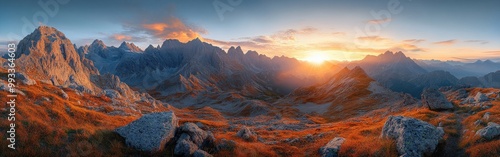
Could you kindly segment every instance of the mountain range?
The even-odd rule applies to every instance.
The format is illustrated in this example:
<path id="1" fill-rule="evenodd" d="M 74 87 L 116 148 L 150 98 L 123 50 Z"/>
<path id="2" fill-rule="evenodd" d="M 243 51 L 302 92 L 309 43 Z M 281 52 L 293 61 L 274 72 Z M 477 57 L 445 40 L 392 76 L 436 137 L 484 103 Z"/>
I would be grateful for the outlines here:
<path id="1" fill-rule="evenodd" d="M 120 156 L 190 156 L 215 154 L 221 156 L 295 156 L 383 156 L 403 155 L 407 153 L 421 154 L 462 156 L 467 153 L 491 153 L 488 148 L 497 149 L 498 116 L 500 92 L 500 71 L 494 67 L 489 67 L 473 76 L 459 78 L 452 72 L 438 68 L 434 69 L 422 65 L 425 61 L 411 59 L 402 52 L 386 52 L 376 56 L 370 54 L 361 60 L 344 63 L 325 62 L 319 66 L 284 56 L 269 57 L 250 50 L 245 52 L 238 46 L 229 48 L 227 52 L 198 38 L 185 43 L 170 38 L 157 47 L 151 45 L 143 50 L 132 43 L 124 42 L 118 47 L 104 45 L 102 40 L 95 40 L 89 45 L 77 47 L 61 32 L 51 27 L 41 26 L 20 41 L 16 53 L 16 93 L 23 104 L 16 107 L 18 119 L 22 122 L 17 128 L 21 138 L 16 152 L 1 148 L 0 155 L 35 156 L 97 155 L 116 154 Z M 0 93 L 7 96 L 8 90 L 6 60 L 0 57 Z M 488 60 L 469 64 L 447 62 L 455 68 L 493 66 L 497 64 Z M 8 120 L 1 120 L 0 130 L 6 130 Z M 2 108 L 1 112 L 7 114 L 8 108 Z M 1 96 L 1 101 L 7 101 L 7 97 Z M 1 145 L 6 144 L 8 140 L 1 140 Z"/>

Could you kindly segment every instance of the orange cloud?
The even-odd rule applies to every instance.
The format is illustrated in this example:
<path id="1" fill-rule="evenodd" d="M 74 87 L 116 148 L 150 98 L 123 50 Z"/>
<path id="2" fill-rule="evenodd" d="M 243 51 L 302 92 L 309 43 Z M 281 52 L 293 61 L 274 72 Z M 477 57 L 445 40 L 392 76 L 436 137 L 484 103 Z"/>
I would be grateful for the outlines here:
<path id="1" fill-rule="evenodd" d="M 380 24 L 384 23 L 389 22 L 393 19 L 389 18 L 386 18 L 384 19 L 370 20 L 367 22 L 374 24 Z"/>
<path id="2" fill-rule="evenodd" d="M 176 39 L 182 42 L 186 42 L 191 40 L 195 38 L 201 38 L 201 36 L 197 31 L 190 27 L 184 24 L 180 19 L 174 17 L 170 17 L 167 21 L 163 22 L 158 22 L 154 23 L 144 24 L 142 26 L 146 31 L 147 32 L 155 36 L 156 37 L 164 39 Z"/>
<path id="3" fill-rule="evenodd" d="M 446 46 L 455 44 L 455 43 L 458 41 L 454 39 L 452 40 L 448 40 L 444 41 L 434 42 L 433 44 Z"/>
<path id="4" fill-rule="evenodd" d="M 111 36 L 113 37 L 112 38 L 118 41 L 128 41 L 132 40 L 132 37 L 127 35 L 121 34 L 115 34 Z"/>
<path id="5" fill-rule="evenodd" d="M 409 43 L 417 44 L 426 41 L 423 39 L 410 39 L 406 40 L 402 40 L 404 41 L 402 42 Z"/>

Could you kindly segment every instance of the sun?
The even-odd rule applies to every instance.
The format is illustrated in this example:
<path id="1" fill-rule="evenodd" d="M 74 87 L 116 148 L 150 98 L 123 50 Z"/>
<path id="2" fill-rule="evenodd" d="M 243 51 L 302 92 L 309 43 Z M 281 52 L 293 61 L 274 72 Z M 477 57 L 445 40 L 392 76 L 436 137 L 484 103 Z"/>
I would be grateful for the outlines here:
<path id="1" fill-rule="evenodd" d="M 328 60 L 328 56 L 321 52 L 310 52 L 304 59 L 305 61 L 315 64 L 319 65 L 320 64 L 321 64 L 327 60 Z"/>

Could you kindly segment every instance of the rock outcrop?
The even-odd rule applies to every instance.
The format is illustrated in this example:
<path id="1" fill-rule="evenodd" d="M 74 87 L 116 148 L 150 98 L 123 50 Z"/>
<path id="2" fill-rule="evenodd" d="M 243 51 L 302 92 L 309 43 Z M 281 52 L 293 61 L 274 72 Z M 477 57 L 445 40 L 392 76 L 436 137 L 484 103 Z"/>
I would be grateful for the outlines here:
<path id="1" fill-rule="evenodd" d="M 345 142 L 345 139 L 341 137 L 336 137 L 333 139 L 324 146 L 319 149 L 319 153 L 321 157 L 337 157 L 340 150 L 341 145 Z"/>
<path id="2" fill-rule="evenodd" d="M 489 122 L 485 128 L 481 129 L 476 132 L 476 135 L 481 137 L 487 140 L 490 140 L 500 136 L 500 125 L 498 124 L 493 122 Z"/>
<path id="3" fill-rule="evenodd" d="M 162 112 L 160 113 L 153 113 L 144 115 L 140 118 L 132 122 L 126 126 L 116 129 L 116 132 L 120 135 L 125 138 L 125 141 L 128 146 L 133 147 L 139 150 L 150 152 L 154 152 L 162 150 L 169 141 L 174 137 L 176 129 L 178 126 L 178 120 L 173 112 Z"/>
<path id="4" fill-rule="evenodd" d="M 440 127 L 436 127 L 426 122 L 417 119 L 400 116 L 390 116 L 384 125 L 381 136 L 382 138 L 386 138 L 395 139 L 397 148 L 400 156 L 409 156 L 413 157 L 417 156 L 430 155 L 435 151 L 438 144 L 444 134 L 444 130 Z"/>
<path id="5" fill-rule="evenodd" d="M 421 97 L 423 105 L 427 106 L 430 110 L 444 110 L 453 109 L 453 105 L 447 100 L 444 94 L 443 94 L 438 90 L 434 88 L 428 88 L 423 91 Z"/>
<path id="6" fill-rule="evenodd" d="M 17 58 L 16 60 L 17 64 L 21 65 L 18 70 L 26 73 L 32 78 L 36 80 L 49 80 L 53 78 L 59 83 L 67 83 L 72 75 L 72 81 L 75 83 L 93 91 L 98 90 L 89 80 L 90 76 L 99 73 L 96 68 L 92 66 L 89 60 L 80 57 L 70 40 L 61 32 L 52 27 L 40 26 L 33 32 L 21 40 L 15 53 Z"/>
<path id="7" fill-rule="evenodd" d="M 484 94 L 480 92 L 478 92 L 475 96 L 474 98 L 475 102 L 479 103 L 480 102 L 488 101 L 488 97 Z"/>
<path id="8" fill-rule="evenodd" d="M 241 138 L 248 141 L 252 141 L 256 139 L 256 135 L 248 128 L 244 126 L 245 127 L 243 127 L 238 131 L 236 135 Z"/>
<path id="9" fill-rule="evenodd" d="M 36 81 L 31 79 L 32 78 L 30 78 L 25 74 L 22 72 L 16 72 L 15 75 L 16 79 L 20 80 L 23 84 L 28 85 L 35 85 L 36 83 Z"/>
<path id="10" fill-rule="evenodd" d="M 188 122 L 184 124 L 180 127 L 177 130 L 176 136 L 178 139 L 177 138 L 177 143 L 174 149 L 174 154 L 180 156 L 184 156 L 188 157 L 192 156 L 195 152 L 195 151 L 200 150 L 213 148 L 215 147 L 214 145 L 215 139 L 214 135 L 210 132 L 205 131 L 199 128 L 196 124 Z"/>

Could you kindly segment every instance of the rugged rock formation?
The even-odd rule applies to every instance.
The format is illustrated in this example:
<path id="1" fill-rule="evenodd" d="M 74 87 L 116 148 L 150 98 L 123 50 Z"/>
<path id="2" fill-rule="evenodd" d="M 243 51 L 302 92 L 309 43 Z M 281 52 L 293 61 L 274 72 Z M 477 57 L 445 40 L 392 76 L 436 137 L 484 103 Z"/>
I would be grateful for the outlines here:
<path id="1" fill-rule="evenodd" d="M 178 120 L 173 112 L 163 112 L 159 113 L 153 113 L 144 115 L 140 118 L 138 120 L 134 121 L 126 126 L 116 129 L 116 132 L 124 138 L 127 145 L 143 151 L 154 152 L 162 150 L 169 141 L 174 137 L 176 129 L 178 126 Z"/>
<path id="2" fill-rule="evenodd" d="M 324 146 L 319 149 L 319 152 L 321 157 L 337 157 L 340 150 L 341 146 L 345 141 L 345 139 L 341 137 L 336 137 L 333 139 Z"/>
<path id="3" fill-rule="evenodd" d="M 16 79 L 20 80 L 23 84 L 28 85 L 32 85 L 36 84 L 36 81 L 31 79 L 32 78 L 30 78 L 25 74 L 21 72 L 16 72 L 15 75 Z"/>
<path id="4" fill-rule="evenodd" d="M 99 91 L 99 88 L 92 84 L 89 79 L 91 75 L 98 74 L 98 71 L 92 65 L 89 60 L 80 57 L 70 40 L 66 38 L 65 35 L 54 28 L 45 26 L 40 26 L 32 33 L 24 38 L 19 42 L 17 52 L 16 50 L 17 64 L 24 66 L 19 66 L 17 71 L 23 71 L 35 80 L 49 80 L 53 77 L 60 84 L 71 81 L 92 91 Z"/>
<path id="5" fill-rule="evenodd" d="M 500 125 L 496 123 L 492 122 L 489 122 L 487 126 L 484 128 L 477 131 L 476 134 L 477 135 L 488 140 L 491 140 L 499 136 L 500 136 Z"/>
<path id="6" fill-rule="evenodd" d="M 196 124 L 188 122 L 189 123 L 184 123 L 182 126 L 177 129 L 176 138 L 177 136 L 177 141 L 176 145 L 174 149 L 174 153 L 175 155 L 184 156 L 188 157 L 193 155 L 197 150 L 201 150 L 215 147 L 215 139 L 214 135 L 210 132 L 207 132 L 199 128 Z"/>
<path id="7" fill-rule="evenodd" d="M 405 156 L 409 156 L 413 157 L 417 156 L 430 155 L 436 150 L 436 147 L 443 136 L 445 131 L 440 127 L 435 127 L 428 123 L 417 119 L 400 116 L 390 116 L 384 125 L 381 135 L 382 138 L 388 138 L 396 140 L 397 149 L 400 155 Z"/>
<path id="8" fill-rule="evenodd" d="M 478 92 L 475 96 L 474 98 L 475 102 L 480 103 L 478 102 L 483 102 L 488 100 L 488 97 L 484 94 L 480 92 Z"/>
<path id="9" fill-rule="evenodd" d="M 428 88 L 423 91 L 421 97 L 423 105 L 427 106 L 430 110 L 442 110 L 453 109 L 453 105 L 447 100 L 444 94 L 443 94 L 438 90 L 434 88 Z"/>

